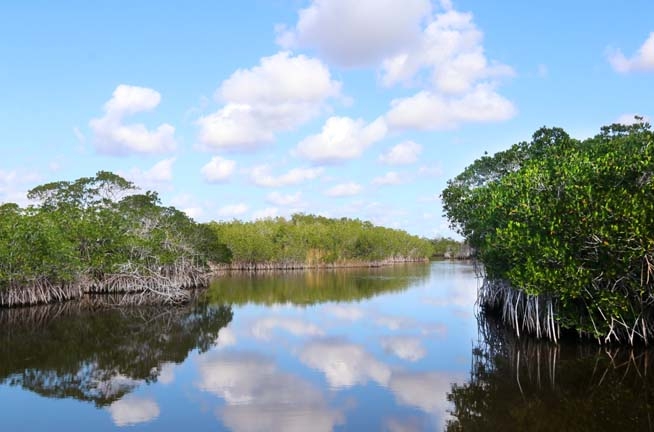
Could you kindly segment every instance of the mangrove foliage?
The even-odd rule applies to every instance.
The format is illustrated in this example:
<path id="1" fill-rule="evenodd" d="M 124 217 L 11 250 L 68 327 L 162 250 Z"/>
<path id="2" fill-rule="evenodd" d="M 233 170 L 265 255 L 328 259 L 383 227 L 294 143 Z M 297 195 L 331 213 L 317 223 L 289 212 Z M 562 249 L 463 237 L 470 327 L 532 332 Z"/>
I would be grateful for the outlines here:
<path id="1" fill-rule="evenodd" d="M 96 176 L 44 184 L 29 191 L 28 197 L 38 203 L 23 209 L 13 203 L 0 206 L 0 306 L 22 305 L 53 302 L 79 297 L 84 293 L 141 292 L 155 293 L 163 299 L 174 301 L 185 299 L 189 294 L 186 289 L 204 284 L 208 262 L 224 260 L 223 251 L 213 231 L 195 222 L 175 208 L 162 206 L 156 192 L 136 193 L 136 188 L 132 183 L 113 173 L 101 171 Z"/>
<path id="2" fill-rule="evenodd" d="M 230 222 L 211 222 L 207 225 L 226 246 L 231 255 L 230 269 L 288 269 L 314 267 L 324 267 L 370 265 L 380 265 L 385 263 L 426 260 L 432 255 L 433 249 L 429 240 L 408 234 L 404 231 L 376 226 L 369 222 L 346 218 L 336 219 L 304 214 L 296 214 L 288 219 L 282 217 L 245 222 L 235 220 Z"/>
<path id="3" fill-rule="evenodd" d="M 522 142 L 492 156 L 483 156 L 450 181 L 442 194 L 445 212 L 454 228 L 469 241 L 482 265 L 485 279 L 479 293 L 481 306 L 501 313 L 505 322 L 517 331 L 557 340 L 562 330 L 572 330 L 605 343 L 649 343 L 654 336 L 654 135 L 649 125 L 641 121 L 631 126 L 616 124 L 602 128 L 597 136 L 580 141 L 572 138 L 560 128 L 544 128 L 537 131 L 530 142 Z"/>

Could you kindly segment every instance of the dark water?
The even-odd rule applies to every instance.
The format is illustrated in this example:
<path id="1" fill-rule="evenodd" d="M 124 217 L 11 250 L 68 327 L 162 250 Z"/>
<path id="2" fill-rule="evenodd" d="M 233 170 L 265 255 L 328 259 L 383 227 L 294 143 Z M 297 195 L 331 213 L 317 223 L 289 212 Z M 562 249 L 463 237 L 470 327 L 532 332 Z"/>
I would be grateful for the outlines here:
<path id="1" fill-rule="evenodd" d="M 493 321 L 475 319 L 476 280 L 471 265 L 447 262 L 367 270 L 353 270 L 233 276 L 217 279 L 210 290 L 191 304 L 177 307 L 150 306 L 109 308 L 72 303 L 56 306 L 0 311 L 0 431 L 96 431 L 120 429 L 162 431 L 339 431 L 421 431 L 425 430 L 478 431 L 623 431 L 654 430 L 654 353 L 643 350 L 618 350 L 577 343 L 554 346 L 529 340 L 518 340 L 504 333 Z"/>

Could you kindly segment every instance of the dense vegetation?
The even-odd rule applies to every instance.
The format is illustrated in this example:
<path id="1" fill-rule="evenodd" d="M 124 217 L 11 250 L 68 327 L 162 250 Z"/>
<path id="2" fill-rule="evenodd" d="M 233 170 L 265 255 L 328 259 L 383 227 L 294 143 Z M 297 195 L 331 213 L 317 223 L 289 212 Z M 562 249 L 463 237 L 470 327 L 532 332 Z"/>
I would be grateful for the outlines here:
<path id="1" fill-rule="evenodd" d="M 0 306 L 49 302 L 78 297 L 84 293 L 144 291 L 155 292 L 166 299 L 175 300 L 188 294 L 181 289 L 203 284 L 208 262 L 220 260 L 222 250 L 213 232 L 189 219 L 184 213 L 173 208 L 161 206 L 156 193 L 134 194 L 135 186 L 121 177 L 108 172 L 98 172 L 95 177 L 85 177 L 72 182 L 63 181 L 45 184 L 30 190 L 27 196 L 40 204 L 23 209 L 12 203 L 0 206 Z"/>
<path id="2" fill-rule="evenodd" d="M 485 282 L 479 293 L 481 306 L 501 312 L 505 321 L 519 333 L 526 332 L 556 340 L 562 329 L 570 329 L 605 342 L 648 342 L 654 335 L 654 136 L 648 124 L 640 122 L 630 126 L 616 124 L 604 127 L 597 136 L 581 141 L 570 138 L 563 130 L 543 128 L 535 133 L 531 142 L 522 142 L 494 155 L 480 158 L 449 182 L 442 195 L 446 214 L 452 223 L 476 251 L 485 271 Z"/>
<path id="3" fill-rule="evenodd" d="M 289 219 L 281 218 L 259 220 L 252 222 L 212 222 L 207 225 L 227 247 L 233 256 L 229 267 L 239 269 L 291 268 L 357 265 L 364 263 L 378 263 L 425 260 L 432 255 L 432 245 L 428 240 L 410 235 L 404 231 L 376 226 L 368 222 L 348 218 L 334 219 L 314 215 L 296 214 Z"/>
<path id="4" fill-rule="evenodd" d="M 370 223 L 349 219 L 334 219 L 298 214 L 288 220 L 281 218 L 244 222 L 198 224 L 175 208 L 162 206 L 156 192 L 137 193 L 135 185 L 116 174 L 100 171 L 96 176 L 45 184 L 30 190 L 27 196 L 38 204 L 23 208 L 11 203 L 0 205 L 0 306 L 24 305 L 60 301 L 78 297 L 86 293 L 117 293 L 134 292 L 157 295 L 165 300 L 178 301 L 188 298 L 188 288 L 206 284 L 210 269 L 222 263 L 233 269 L 298 268 L 326 266 L 375 265 L 400 261 L 424 260 L 432 255 L 432 244 L 427 240 L 412 236 L 403 231 L 374 226 Z"/>

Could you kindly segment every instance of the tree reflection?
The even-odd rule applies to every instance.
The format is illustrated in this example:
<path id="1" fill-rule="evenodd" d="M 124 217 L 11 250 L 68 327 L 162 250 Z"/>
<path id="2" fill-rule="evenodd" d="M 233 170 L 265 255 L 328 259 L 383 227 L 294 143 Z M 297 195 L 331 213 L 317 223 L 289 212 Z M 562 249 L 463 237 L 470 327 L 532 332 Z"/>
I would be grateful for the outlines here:
<path id="1" fill-rule="evenodd" d="M 333 301 L 358 301 L 386 293 L 406 290 L 409 286 L 428 279 L 430 274 L 430 266 L 423 264 L 408 264 L 377 268 L 354 268 L 275 272 L 239 272 L 219 277 L 212 282 L 206 296 L 212 302 L 242 305 L 249 303 L 271 305 L 289 303 L 300 305 L 309 305 Z"/>
<path id="2" fill-rule="evenodd" d="M 208 350 L 217 340 L 219 331 L 232 320 L 231 307 L 209 306 L 199 301 L 180 306 L 164 306 L 160 305 L 107 307 L 105 298 L 102 306 L 75 302 L 18 309 L 0 310 L 0 382 L 25 388 L 47 397 L 67 397 L 93 402 L 98 406 L 106 406 L 118 400 L 141 384 L 156 381 L 165 363 L 181 363 L 194 348 L 201 352 Z"/>
<path id="3" fill-rule="evenodd" d="M 491 318 L 479 317 L 480 340 L 473 350 L 470 380 L 463 385 L 453 384 L 447 399 L 453 403 L 452 419 L 447 422 L 447 431 L 553 431 L 654 430 L 654 350 L 605 347 L 574 341 L 557 345 L 529 338 L 518 339 Z"/>

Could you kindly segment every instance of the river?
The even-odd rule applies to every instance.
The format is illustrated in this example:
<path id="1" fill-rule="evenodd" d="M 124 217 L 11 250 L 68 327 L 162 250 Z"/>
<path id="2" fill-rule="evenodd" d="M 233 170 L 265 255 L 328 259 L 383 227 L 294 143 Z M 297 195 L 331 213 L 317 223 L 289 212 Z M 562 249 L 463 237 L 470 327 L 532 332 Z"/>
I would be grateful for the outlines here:
<path id="1" fill-rule="evenodd" d="M 472 265 L 453 261 L 376 268 L 234 275 L 217 279 L 189 305 L 100 307 L 97 300 L 0 311 L 0 407 L 2 431 L 273 431 L 610 431 L 654 430 L 654 351 L 599 348 L 597 344 L 574 341 L 557 345 L 512 337 L 491 320 L 477 320 L 474 306 L 477 283 Z"/>

